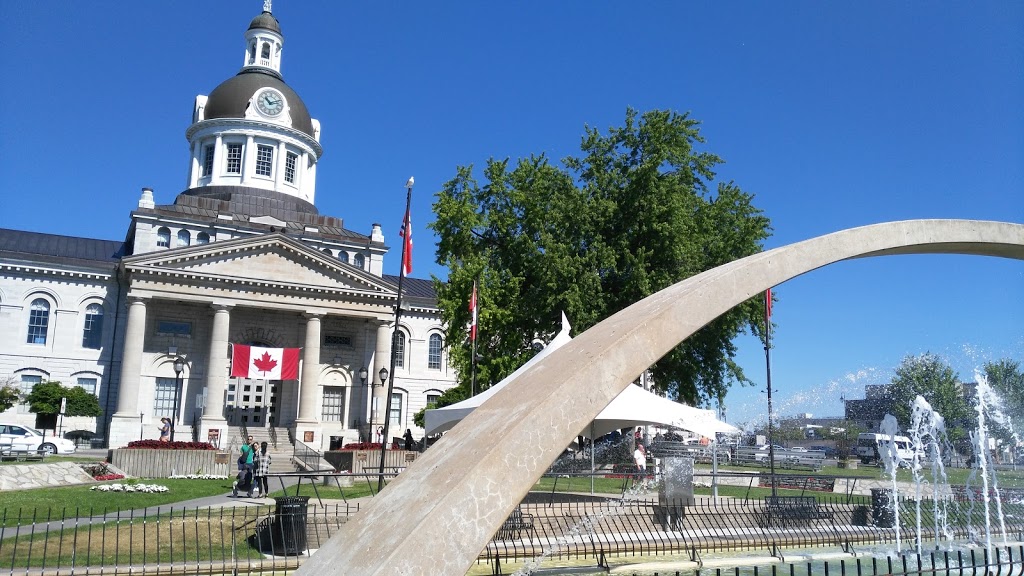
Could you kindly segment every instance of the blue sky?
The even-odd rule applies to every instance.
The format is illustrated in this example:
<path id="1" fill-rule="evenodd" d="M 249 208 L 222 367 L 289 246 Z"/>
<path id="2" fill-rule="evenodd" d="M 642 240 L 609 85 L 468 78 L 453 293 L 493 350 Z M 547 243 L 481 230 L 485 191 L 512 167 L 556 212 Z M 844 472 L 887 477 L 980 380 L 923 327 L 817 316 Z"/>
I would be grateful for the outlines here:
<path id="1" fill-rule="evenodd" d="M 944 3 L 700 2 L 274 2 L 285 37 L 283 74 L 322 125 L 323 158 L 318 168 L 317 207 L 364 234 L 378 221 L 396 248 L 407 177 L 414 175 L 414 276 L 445 275 L 433 262 L 434 245 L 427 229 L 434 194 L 459 166 L 543 152 L 555 160 L 577 152 L 585 125 L 604 129 L 621 124 L 627 107 L 687 111 L 702 122 L 707 149 L 726 159 L 717 176 L 752 193 L 775 227 L 767 249 L 857 225 L 913 218 L 968 218 L 1024 222 L 1024 4 L 1017 2 Z M 0 2 L 1 64 L 7 78 L 1 91 L 0 176 L 3 227 L 107 239 L 122 239 L 142 187 L 153 187 L 158 203 L 170 203 L 185 187 L 189 155 L 184 135 L 196 94 L 207 94 L 241 67 L 244 31 L 262 1 L 206 2 L 184 0 L 173 2 Z M 1024 262 L 988 258 L 932 255 L 876 258 L 833 265 L 778 286 L 772 377 L 781 414 L 838 415 L 840 395 L 861 399 L 864 384 L 884 383 L 904 357 L 930 351 L 944 356 L 966 381 L 984 361 L 1008 357 L 1024 361 Z M 764 353 L 754 339 L 740 339 L 740 363 L 758 387 L 733 390 L 726 399 L 730 422 L 764 418 Z M 398 273 L 398 256 L 387 259 L 387 273 Z"/>

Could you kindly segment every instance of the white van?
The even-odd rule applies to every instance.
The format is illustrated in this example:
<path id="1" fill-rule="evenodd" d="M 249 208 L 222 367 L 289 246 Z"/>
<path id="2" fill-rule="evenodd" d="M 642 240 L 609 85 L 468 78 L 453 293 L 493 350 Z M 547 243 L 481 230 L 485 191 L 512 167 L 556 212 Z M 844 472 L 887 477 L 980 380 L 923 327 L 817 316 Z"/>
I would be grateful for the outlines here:
<path id="1" fill-rule="evenodd" d="M 18 451 L 40 451 L 52 454 L 73 454 L 76 449 L 75 443 L 69 440 L 52 436 L 44 437 L 42 432 L 26 426 L 0 423 L 0 452 L 9 450 Z"/>
<path id="2" fill-rule="evenodd" d="M 891 436 L 887 434 L 867 433 L 860 433 L 857 439 L 856 454 L 864 464 L 880 462 L 882 450 L 889 450 L 889 443 L 893 442 L 897 456 L 900 460 L 910 461 L 914 454 L 910 438 L 903 436 Z"/>

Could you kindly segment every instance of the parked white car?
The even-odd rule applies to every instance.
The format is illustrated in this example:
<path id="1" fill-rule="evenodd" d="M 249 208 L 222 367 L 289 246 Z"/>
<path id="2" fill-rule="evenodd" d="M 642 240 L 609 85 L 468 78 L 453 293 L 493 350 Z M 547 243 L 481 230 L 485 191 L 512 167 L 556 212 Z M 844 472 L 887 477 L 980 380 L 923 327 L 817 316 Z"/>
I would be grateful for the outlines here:
<path id="1" fill-rule="evenodd" d="M 76 449 L 75 443 L 70 440 L 52 436 L 44 437 L 43 433 L 35 429 L 20 425 L 0 423 L 0 451 L 9 449 L 19 451 L 36 451 L 40 450 L 52 454 L 73 454 Z"/>

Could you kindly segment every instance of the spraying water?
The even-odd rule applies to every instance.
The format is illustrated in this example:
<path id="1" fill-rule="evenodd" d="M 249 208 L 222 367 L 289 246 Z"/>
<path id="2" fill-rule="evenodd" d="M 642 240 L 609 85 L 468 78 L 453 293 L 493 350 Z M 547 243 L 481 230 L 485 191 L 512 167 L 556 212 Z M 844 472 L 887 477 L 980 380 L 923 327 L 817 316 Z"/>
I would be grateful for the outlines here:
<path id="1" fill-rule="evenodd" d="M 901 553 L 902 547 L 900 529 L 900 521 L 898 497 L 899 493 L 897 479 L 897 472 L 902 460 L 898 453 L 895 438 L 900 433 L 896 417 L 886 413 L 879 427 L 880 432 L 889 436 L 889 441 L 879 441 L 878 450 L 885 468 L 886 474 L 891 478 L 892 486 L 888 505 L 894 518 L 894 524 L 896 539 L 896 552 Z"/>

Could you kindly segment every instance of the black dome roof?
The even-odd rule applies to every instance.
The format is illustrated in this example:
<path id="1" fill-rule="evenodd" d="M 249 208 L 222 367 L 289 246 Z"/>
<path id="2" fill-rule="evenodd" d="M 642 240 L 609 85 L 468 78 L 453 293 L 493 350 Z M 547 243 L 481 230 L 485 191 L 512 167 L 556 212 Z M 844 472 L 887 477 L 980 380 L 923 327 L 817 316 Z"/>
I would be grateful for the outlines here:
<path id="1" fill-rule="evenodd" d="M 226 118 L 244 118 L 250 100 L 258 89 L 265 88 L 273 88 L 281 92 L 287 101 L 293 128 L 314 137 L 312 121 L 306 106 L 297 93 L 293 90 L 273 72 L 257 69 L 247 69 L 222 83 L 209 94 L 205 110 L 205 119 Z"/>
<path id="2" fill-rule="evenodd" d="M 249 30 L 256 29 L 266 29 L 274 32 L 280 35 L 281 33 L 279 22 L 270 12 L 264 11 L 252 20 L 248 28 Z"/>

